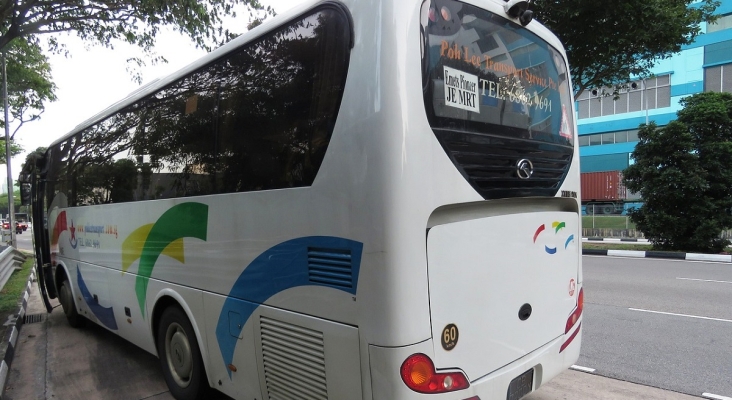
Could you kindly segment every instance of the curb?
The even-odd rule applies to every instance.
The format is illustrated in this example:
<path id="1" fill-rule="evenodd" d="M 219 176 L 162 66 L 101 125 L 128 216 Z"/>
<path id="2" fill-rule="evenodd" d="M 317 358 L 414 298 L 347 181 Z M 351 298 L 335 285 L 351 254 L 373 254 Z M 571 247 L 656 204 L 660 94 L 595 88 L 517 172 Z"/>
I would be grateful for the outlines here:
<path id="1" fill-rule="evenodd" d="M 616 243 L 619 242 L 631 242 L 644 243 L 648 243 L 649 241 L 648 239 L 628 238 L 613 238 L 591 237 L 586 237 L 588 238 L 583 238 L 583 241 L 595 241 L 612 242 Z"/>
<path id="2" fill-rule="evenodd" d="M 10 318 L 4 324 L 5 328 L 4 338 L 2 346 L 6 348 L 0 347 L 0 353 L 4 353 L 4 357 L 0 362 L 0 387 L 0 400 L 2 400 L 9 375 L 10 369 L 14 355 L 18 337 L 23 324 L 32 284 L 35 279 L 35 268 L 33 268 L 29 276 L 25 291 L 22 298 L 22 303 L 16 316 Z"/>
<path id="3" fill-rule="evenodd" d="M 615 256 L 620 257 L 647 258 L 677 259 L 681 260 L 700 261 L 727 262 L 732 263 L 732 255 L 709 254 L 689 253 L 683 253 L 660 251 L 643 251 L 621 250 L 593 249 L 583 249 L 581 254 L 586 255 Z"/>

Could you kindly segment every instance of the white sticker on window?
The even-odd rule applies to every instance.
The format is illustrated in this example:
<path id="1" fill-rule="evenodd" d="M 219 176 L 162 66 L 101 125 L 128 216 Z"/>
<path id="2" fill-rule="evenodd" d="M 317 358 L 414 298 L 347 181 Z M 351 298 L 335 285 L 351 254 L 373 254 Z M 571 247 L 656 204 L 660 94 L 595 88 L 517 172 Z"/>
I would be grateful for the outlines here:
<path id="1" fill-rule="evenodd" d="M 478 77 L 474 75 L 470 74 L 444 66 L 445 105 L 479 113 L 480 111 L 478 103 Z"/>

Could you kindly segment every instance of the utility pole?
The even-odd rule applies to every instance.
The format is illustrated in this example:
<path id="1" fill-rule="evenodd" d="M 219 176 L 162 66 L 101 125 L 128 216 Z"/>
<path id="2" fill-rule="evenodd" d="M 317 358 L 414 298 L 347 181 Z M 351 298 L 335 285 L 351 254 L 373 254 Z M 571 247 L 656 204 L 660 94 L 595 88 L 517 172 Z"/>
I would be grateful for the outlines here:
<path id="1" fill-rule="evenodd" d="M 8 196 L 8 214 L 9 227 L 11 238 L 10 245 L 15 248 L 16 244 L 14 205 L 11 166 L 10 136 L 9 133 L 9 112 L 7 88 L 6 51 L 2 51 L 3 98 L 4 106 L 5 147 L 6 153 L 7 178 Z"/>

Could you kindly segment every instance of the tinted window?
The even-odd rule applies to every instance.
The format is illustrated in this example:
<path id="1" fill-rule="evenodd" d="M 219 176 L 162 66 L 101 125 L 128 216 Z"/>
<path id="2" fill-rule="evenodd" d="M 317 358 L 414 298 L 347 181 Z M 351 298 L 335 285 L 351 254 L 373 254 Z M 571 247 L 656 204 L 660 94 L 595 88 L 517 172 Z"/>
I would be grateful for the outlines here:
<path id="1" fill-rule="evenodd" d="M 340 10 L 325 8 L 226 55 L 214 62 L 79 133 L 50 149 L 49 200 L 59 191 L 65 193 L 71 206 L 308 186 L 312 184 L 323 159 L 332 134 L 344 88 L 350 48 L 350 27 L 347 18 Z"/>
<path id="2" fill-rule="evenodd" d="M 527 29 L 472 5 L 450 0 L 433 0 L 423 17 L 424 55 L 425 105 L 433 128 L 457 129 L 494 134 L 514 138 L 529 138 L 544 142 L 572 145 L 574 105 L 571 100 L 571 86 L 566 65 L 560 53 Z"/>
<path id="3" fill-rule="evenodd" d="M 572 160 L 574 141 L 574 112 L 566 63 L 561 53 L 526 28 L 475 6 L 452 0 L 432 0 L 423 3 L 421 15 L 423 96 L 426 113 L 434 134 L 455 166 L 476 191 L 486 199 L 532 196 L 555 196 L 564 180 Z M 528 176 L 521 172 L 530 169 Z"/>

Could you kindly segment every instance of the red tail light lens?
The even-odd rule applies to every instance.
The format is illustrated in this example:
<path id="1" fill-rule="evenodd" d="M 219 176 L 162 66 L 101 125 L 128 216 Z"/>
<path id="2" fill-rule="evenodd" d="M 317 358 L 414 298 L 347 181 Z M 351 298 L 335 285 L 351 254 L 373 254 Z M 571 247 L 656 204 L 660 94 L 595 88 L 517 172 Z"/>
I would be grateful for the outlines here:
<path id="1" fill-rule="evenodd" d="M 583 288 L 581 288 L 578 294 L 577 305 L 572 313 L 567 320 L 565 328 L 565 334 L 567 334 L 577 323 L 583 311 L 584 301 Z M 560 353 L 573 341 L 579 332 L 580 326 L 578 325 L 574 333 L 564 342 L 560 348 Z"/>
<path id="2" fill-rule="evenodd" d="M 571 329 L 577 322 L 582 313 L 583 309 L 584 298 L 583 293 L 583 288 L 581 288 L 578 294 L 577 305 L 572 313 L 567 320 L 565 330 L 565 334 L 569 332 Z"/>
<path id="3" fill-rule="evenodd" d="M 467 388 L 470 386 L 468 381 L 464 374 L 459 372 L 443 373 L 438 373 L 435 371 L 434 364 L 430 358 L 424 354 L 417 353 L 412 355 L 405 360 L 402 365 L 400 371 L 402 379 L 409 388 L 417 392 L 430 394 L 450 392 Z"/>

